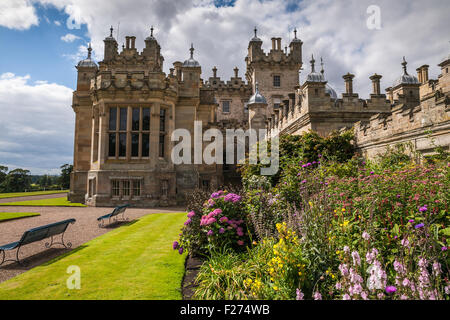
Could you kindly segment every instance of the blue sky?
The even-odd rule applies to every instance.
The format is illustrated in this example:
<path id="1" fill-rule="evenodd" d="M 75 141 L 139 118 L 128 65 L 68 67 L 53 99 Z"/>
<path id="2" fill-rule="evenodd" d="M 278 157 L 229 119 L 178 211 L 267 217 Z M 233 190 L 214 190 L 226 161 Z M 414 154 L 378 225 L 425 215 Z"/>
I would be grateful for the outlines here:
<path id="1" fill-rule="evenodd" d="M 20 167 L 30 169 L 34 174 L 58 173 L 60 165 L 72 162 L 73 146 L 74 115 L 71 106 L 72 93 L 76 84 L 76 63 L 85 57 L 88 42 L 92 42 L 94 57 L 98 62 L 103 56 L 103 40 L 109 33 L 110 24 L 114 26 L 114 36 L 117 37 L 117 26 L 120 21 L 119 45 L 123 43 L 125 35 L 135 35 L 137 47 L 141 49 L 152 25 L 165 58 L 164 71 L 168 72 L 174 61 L 188 59 L 190 42 L 194 42 L 195 56 L 202 66 L 202 79 L 212 76 L 212 67 L 217 66 L 219 76 L 226 80 L 232 75 L 235 65 L 240 69 L 239 73 L 243 78 L 248 42 L 253 35 L 253 27 L 258 26 L 258 36 L 264 41 L 263 50 L 270 51 L 271 37 L 282 37 L 282 47 L 293 37 L 292 29 L 297 28 L 299 37 L 303 42 L 303 71 L 300 77 L 301 83 L 310 69 L 309 62 L 312 53 L 318 59 L 323 56 L 325 63 L 325 74 L 329 83 L 340 95 L 344 90 L 343 74 L 350 72 L 355 74 L 355 90 L 363 98 L 368 98 L 371 88 L 369 77 L 375 72 L 383 75 L 382 86 L 386 89 L 401 73 L 401 59 L 406 56 L 410 73 L 415 75 L 415 69 L 423 64 L 430 64 L 430 77 L 435 78 L 440 74 L 437 65 L 450 51 L 450 12 L 447 0 L 412 1 L 365 0 L 162 0 L 25 0 L 0 0 L 0 128 L 0 164 L 11 168 Z M 369 30 L 366 23 L 368 16 L 367 10 L 370 5 L 375 5 L 381 9 L 381 30 Z"/>

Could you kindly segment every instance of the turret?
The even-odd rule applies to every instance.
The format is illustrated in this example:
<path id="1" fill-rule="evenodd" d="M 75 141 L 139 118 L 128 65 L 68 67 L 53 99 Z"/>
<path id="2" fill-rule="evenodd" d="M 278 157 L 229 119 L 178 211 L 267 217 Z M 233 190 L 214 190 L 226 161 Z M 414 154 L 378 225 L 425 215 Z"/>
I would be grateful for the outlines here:
<path id="1" fill-rule="evenodd" d="M 104 39 L 104 60 L 102 61 L 107 62 L 113 60 L 118 53 L 118 44 L 114 37 L 113 36 L 113 28 L 111 25 L 110 32 L 110 36 Z"/>
<path id="2" fill-rule="evenodd" d="M 90 89 L 90 80 L 94 77 L 96 72 L 98 68 L 97 64 L 93 61 L 91 56 L 92 52 L 91 46 L 89 43 L 88 51 L 88 55 L 86 59 L 80 61 L 76 67 L 78 72 L 77 85 L 77 91 L 86 91 Z"/>
<path id="3" fill-rule="evenodd" d="M 255 85 L 255 91 L 254 95 L 250 98 L 248 102 L 249 118 L 249 123 L 250 129 L 260 130 L 261 129 L 265 129 L 267 117 L 267 102 L 264 96 L 260 94 L 258 86 L 258 82 Z"/>
<path id="4" fill-rule="evenodd" d="M 289 46 L 290 50 L 290 54 L 293 58 L 295 62 L 302 64 L 302 46 L 303 42 L 299 39 L 297 37 L 297 29 L 294 29 L 294 38 L 291 42 Z"/>

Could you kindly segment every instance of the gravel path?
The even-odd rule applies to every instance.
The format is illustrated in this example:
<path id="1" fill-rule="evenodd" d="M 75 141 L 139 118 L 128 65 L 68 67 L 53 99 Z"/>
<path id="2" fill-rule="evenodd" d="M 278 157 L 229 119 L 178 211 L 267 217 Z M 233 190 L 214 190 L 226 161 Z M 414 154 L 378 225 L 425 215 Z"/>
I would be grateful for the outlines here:
<path id="1" fill-rule="evenodd" d="M 0 199 L 0 203 L 14 202 L 21 201 L 39 200 L 44 199 L 59 198 L 68 196 L 67 195 L 67 193 L 59 193 L 55 194 L 40 195 L 30 196 L 16 197 L 10 198 L 6 198 Z"/>
<path id="2" fill-rule="evenodd" d="M 61 248 L 57 245 L 49 249 L 45 248 L 45 244 L 48 240 L 32 243 L 25 246 L 20 249 L 20 259 L 26 259 L 29 265 L 23 267 L 16 263 L 6 262 L 0 267 L 0 282 L 7 280 L 32 268 L 48 261 L 60 255 L 76 248 L 86 242 L 118 227 L 124 223 L 113 223 L 103 228 L 98 228 L 98 223 L 96 219 L 100 216 L 111 212 L 114 208 L 80 207 L 33 207 L 17 206 L 15 207 L 0 207 L 0 212 L 36 212 L 42 214 L 39 216 L 9 221 L 0 223 L 0 245 L 4 245 L 12 242 L 18 241 L 24 232 L 28 229 L 71 218 L 76 218 L 76 223 L 70 225 L 65 233 L 64 240 L 72 243 L 72 249 L 67 249 Z M 157 213 L 164 213 L 183 212 L 185 208 L 165 208 L 145 209 L 131 208 L 126 210 L 125 216 L 131 221 L 148 214 Z M 15 258 L 16 250 L 6 252 L 6 259 Z"/>

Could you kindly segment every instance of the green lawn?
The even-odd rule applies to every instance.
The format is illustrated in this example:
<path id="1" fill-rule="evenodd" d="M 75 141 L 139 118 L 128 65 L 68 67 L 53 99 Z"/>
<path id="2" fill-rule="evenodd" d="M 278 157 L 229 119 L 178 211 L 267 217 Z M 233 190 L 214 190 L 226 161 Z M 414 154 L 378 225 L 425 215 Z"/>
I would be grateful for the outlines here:
<path id="1" fill-rule="evenodd" d="M 65 193 L 69 192 L 69 190 L 55 190 L 51 191 L 42 191 L 30 192 L 10 193 L 0 193 L 0 199 L 6 198 L 23 197 L 27 196 L 44 195 L 50 194 Z"/>
<path id="2" fill-rule="evenodd" d="M 0 300 L 11 299 L 163 299 L 181 299 L 181 284 L 184 273 L 185 254 L 179 255 L 177 251 L 172 250 L 172 242 L 177 239 L 185 217 L 185 213 L 166 213 L 162 214 L 150 214 L 133 223 L 123 226 L 90 241 L 69 253 L 46 264 L 34 268 L 18 276 L 0 284 Z M 68 289 L 66 283 L 69 276 L 67 269 L 71 265 L 79 266 L 81 275 L 81 289 Z M 74 235 L 70 231 L 70 226 L 66 238 L 68 242 Z"/>
<path id="3" fill-rule="evenodd" d="M 36 200 L 22 201 L 12 202 L 0 203 L 0 206 L 59 206 L 70 207 L 68 206 L 75 207 L 87 207 L 83 204 L 77 203 L 68 202 L 67 197 L 63 197 L 59 198 L 55 198 Z"/>
<path id="4" fill-rule="evenodd" d="M 39 213 L 35 213 L 23 212 L 18 213 L 12 212 L 0 212 L 0 223 L 3 222 L 10 220 L 23 218 L 28 217 L 37 216 L 41 215 Z"/>

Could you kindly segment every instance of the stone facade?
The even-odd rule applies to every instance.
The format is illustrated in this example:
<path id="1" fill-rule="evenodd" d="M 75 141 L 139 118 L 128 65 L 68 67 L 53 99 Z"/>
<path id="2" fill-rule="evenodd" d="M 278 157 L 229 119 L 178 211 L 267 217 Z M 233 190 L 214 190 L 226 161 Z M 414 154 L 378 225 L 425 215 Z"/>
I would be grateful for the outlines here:
<path id="1" fill-rule="evenodd" d="M 315 59 L 311 59 L 311 70 L 303 84 L 299 84 L 299 73 L 302 66 L 302 41 L 295 35 L 288 48 L 281 50 L 281 38 L 272 38 L 272 49 L 266 54 L 262 49 L 262 41 L 255 34 L 249 43 L 246 64 L 245 80 L 239 76 L 239 70 L 235 68 L 233 77 L 226 82 L 217 76 L 217 68 L 213 67 L 213 76 L 206 81 L 201 78 L 202 68 L 194 58 L 194 47 L 190 48 L 190 58 L 183 62 L 175 61 L 168 75 L 162 71 L 164 61 L 159 44 L 151 31 L 142 52 L 137 51 L 134 37 L 128 35 L 120 53 L 112 32 L 104 41 L 104 59 L 97 65 L 91 58 L 90 47 L 87 58 L 78 64 L 77 88 L 73 95 L 72 107 L 75 113 L 74 169 L 71 176 L 70 200 L 94 206 L 113 206 L 124 203 L 145 207 L 174 205 L 183 203 L 187 194 L 197 187 L 218 187 L 226 183 L 238 183 L 240 179 L 234 164 L 174 164 L 170 156 L 175 143 L 170 140 L 175 129 L 185 129 L 194 137 L 194 121 L 202 123 L 202 130 L 217 129 L 224 133 L 228 129 L 265 129 L 269 138 L 279 134 L 298 134 L 312 129 L 324 136 L 334 130 L 355 127 L 357 146 L 368 156 L 375 154 L 388 144 L 414 139 L 419 150 L 430 150 L 430 144 L 424 141 L 424 129 L 431 130 L 437 144 L 449 146 L 449 58 L 441 63 L 442 73 L 438 80 L 428 80 L 428 65 L 417 69 L 420 80 L 408 75 L 404 61 L 404 75 L 391 87 L 387 89 L 387 96 L 380 92 L 380 75 L 372 75 L 373 92 L 368 100 L 361 99 L 353 90 L 353 74 L 343 75 L 347 90 L 340 99 L 328 84 L 324 76 L 323 63 L 321 72 L 315 72 Z"/>

